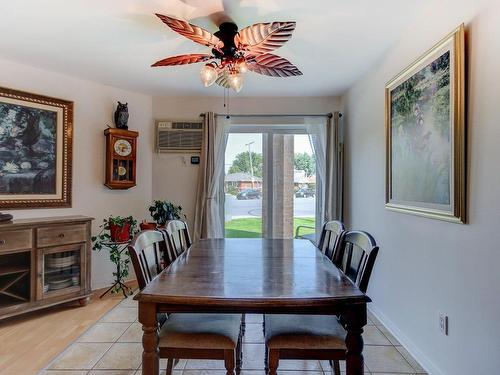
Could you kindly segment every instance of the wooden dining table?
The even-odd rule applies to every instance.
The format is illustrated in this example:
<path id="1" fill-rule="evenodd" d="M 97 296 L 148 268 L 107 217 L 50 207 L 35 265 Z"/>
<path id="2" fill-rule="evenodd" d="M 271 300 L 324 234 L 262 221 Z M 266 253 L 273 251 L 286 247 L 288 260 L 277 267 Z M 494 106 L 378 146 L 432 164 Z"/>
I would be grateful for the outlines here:
<path id="1" fill-rule="evenodd" d="M 139 321 L 143 327 L 143 338 L 142 375 L 157 375 L 159 370 L 157 313 L 215 313 L 304 314 L 341 315 L 347 331 L 345 342 L 347 348 L 346 375 L 364 374 L 363 345 L 362 333 L 367 321 L 366 303 L 372 301 L 308 240 L 276 239 L 209 239 L 196 242 L 136 295 L 139 306 Z"/>

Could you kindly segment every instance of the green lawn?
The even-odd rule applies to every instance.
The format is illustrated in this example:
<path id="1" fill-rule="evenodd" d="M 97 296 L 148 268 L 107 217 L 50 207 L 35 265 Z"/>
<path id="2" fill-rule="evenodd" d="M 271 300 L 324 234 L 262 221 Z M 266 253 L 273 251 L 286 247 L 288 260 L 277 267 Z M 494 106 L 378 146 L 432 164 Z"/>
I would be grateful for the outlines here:
<path id="1" fill-rule="evenodd" d="M 225 223 L 225 232 L 226 238 L 258 238 L 262 237 L 262 218 L 238 218 Z M 304 225 L 314 227 L 315 219 L 311 217 L 302 217 L 298 218 L 294 218 L 294 236 L 297 226 Z M 305 234 L 314 233 L 314 229 L 301 229 L 300 232 L 301 235 Z"/>

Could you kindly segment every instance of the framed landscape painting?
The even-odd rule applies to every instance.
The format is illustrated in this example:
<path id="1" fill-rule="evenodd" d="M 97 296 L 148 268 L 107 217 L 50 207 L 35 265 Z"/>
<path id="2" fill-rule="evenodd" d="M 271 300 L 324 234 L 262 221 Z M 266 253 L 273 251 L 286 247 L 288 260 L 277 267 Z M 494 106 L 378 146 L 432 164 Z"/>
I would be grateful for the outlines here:
<path id="1" fill-rule="evenodd" d="M 386 86 L 386 135 L 387 139 L 386 194 L 386 207 L 392 210 L 461 223 L 465 222 L 466 198 L 465 113 L 464 85 L 465 79 L 464 26 L 462 25 L 424 55 L 393 79 Z"/>
<path id="2" fill-rule="evenodd" d="M 28 93 L 4 88 L 0 88 L 0 208 L 32 208 L 71 207 L 72 149 L 73 102 Z"/>

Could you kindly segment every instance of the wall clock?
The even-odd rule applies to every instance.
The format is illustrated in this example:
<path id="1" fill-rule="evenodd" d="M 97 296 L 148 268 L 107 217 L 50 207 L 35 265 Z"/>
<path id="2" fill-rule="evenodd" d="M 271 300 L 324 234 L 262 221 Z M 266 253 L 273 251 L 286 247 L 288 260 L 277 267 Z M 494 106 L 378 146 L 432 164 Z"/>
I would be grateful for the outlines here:
<path id="1" fill-rule="evenodd" d="M 104 131 L 106 138 L 106 157 L 105 180 L 104 185 L 111 189 L 128 189 L 136 185 L 136 157 L 138 132 L 113 128 L 109 128 Z"/>

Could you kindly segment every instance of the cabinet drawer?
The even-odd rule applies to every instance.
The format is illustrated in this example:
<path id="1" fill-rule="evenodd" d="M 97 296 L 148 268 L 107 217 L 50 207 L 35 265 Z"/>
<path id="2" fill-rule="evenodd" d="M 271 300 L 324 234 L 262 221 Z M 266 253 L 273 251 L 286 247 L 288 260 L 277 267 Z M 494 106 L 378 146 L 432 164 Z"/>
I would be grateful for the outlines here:
<path id="1" fill-rule="evenodd" d="M 29 229 L 23 229 L 25 230 L 4 231 L 0 233 L 0 252 L 4 252 L 16 250 L 26 249 L 30 249 L 32 246 L 32 231 Z"/>
<path id="2" fill-rule="evenodd" d="M 42 247 L 74 243 L 81 242 L 85 242 L 87 239 L 87 228 L 85 224 L 78 224 L 80 225 L 60 226 L 41 228 L 37 228 L 37 241 L 38 247 Z"/>

